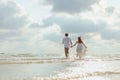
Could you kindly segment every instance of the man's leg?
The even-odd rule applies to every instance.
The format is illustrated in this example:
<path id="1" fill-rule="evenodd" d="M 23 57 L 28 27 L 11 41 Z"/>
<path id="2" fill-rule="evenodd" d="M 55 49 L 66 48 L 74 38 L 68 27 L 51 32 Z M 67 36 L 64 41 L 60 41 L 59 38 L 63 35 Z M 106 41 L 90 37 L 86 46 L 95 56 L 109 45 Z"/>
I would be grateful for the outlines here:
<path id="1" fill-rule="evenodd" d="M 65 55 L 67 59 L 69 55 L 69 48 L 65 48 Z"/>

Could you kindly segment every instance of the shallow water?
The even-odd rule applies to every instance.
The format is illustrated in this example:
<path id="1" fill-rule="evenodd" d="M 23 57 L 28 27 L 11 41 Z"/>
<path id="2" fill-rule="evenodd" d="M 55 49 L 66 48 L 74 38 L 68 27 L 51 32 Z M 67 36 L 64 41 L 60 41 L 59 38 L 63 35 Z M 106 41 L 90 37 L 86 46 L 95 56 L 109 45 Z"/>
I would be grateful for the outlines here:
<path id="1" fill-rule="evenodd" d="M 41 64 L 4 64 L 0 65 L 0 80 L 10 80 L 15 79 L 19 78 L 17 79 L 22 78 L 20 79 L 24 78 L 22 79 L 31 78 L 35 76 L 40 76 L 44 77 L 52 75 L 50 76 L 52 76 L 58 73 L 59 70 L 64 68 L 64 64 L 56 63 L 43 63 Z"/>
<path id="2" fill-rule="evenodd" d="M 84 60 L 80 60 L 74 57 L 75 58 L 70 57 L 72 58 L 67 59 L 60 57 L 61 58 L 55 57 L 48 58 L 46 57 L 26 57 L 21 57 L 17 56 L 13 57 L 0 57 L 0 80 L 119 80 L 120 78 L 120 56 L 118 53 L 117 55 L 113 55 L 105 56 L 106 55 L 100 56 L 86 56 Z"/>

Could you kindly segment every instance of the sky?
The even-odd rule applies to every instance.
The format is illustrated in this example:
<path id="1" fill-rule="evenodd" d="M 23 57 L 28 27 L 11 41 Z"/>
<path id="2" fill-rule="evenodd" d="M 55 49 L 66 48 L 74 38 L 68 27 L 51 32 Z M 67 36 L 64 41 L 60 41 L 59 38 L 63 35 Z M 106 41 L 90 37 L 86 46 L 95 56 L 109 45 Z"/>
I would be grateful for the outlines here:
<path id="1" fill-rule="evenodd" d="M 81 36 L 83 41 L 87 46 L 87 53 L 90 54 L 120 54 L 120 0 L 0 0 L 0 52 L 17 54 L 18 53 L 38 53 L 36 54 L 45 53 L 54 53 L 63 54 L 64 50 L 62 42 L 63 37 L 66 32 L 69 33 L 69 37 L 71 38 L 73 43 L 75 43 L 77 39 L 78 36 Z M 70 49 L 70 53 L 73 54 L 75 53 L 75 47 Z"/>

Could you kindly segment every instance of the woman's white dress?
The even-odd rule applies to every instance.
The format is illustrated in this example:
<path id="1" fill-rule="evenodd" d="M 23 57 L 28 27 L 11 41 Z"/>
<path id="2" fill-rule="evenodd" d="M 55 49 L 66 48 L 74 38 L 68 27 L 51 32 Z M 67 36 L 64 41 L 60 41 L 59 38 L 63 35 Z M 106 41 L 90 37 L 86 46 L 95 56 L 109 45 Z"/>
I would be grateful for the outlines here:
<path id="1" fill-rule="evenodd" d="M 85 48 L 82 43 L 77 43 L 77 49 L 76 47 L 77 56 L 79 56 L 79 58 L 82 58 L 83 55 L 85 55 Z"/>

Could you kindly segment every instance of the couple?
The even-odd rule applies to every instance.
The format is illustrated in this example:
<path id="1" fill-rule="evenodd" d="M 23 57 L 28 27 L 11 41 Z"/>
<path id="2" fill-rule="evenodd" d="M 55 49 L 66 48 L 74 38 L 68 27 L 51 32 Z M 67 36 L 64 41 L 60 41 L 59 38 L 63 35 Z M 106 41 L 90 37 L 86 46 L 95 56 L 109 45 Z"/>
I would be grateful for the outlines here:
<path id="1" fill-rule="evenodd" d="M 75 44 L 72 45 L 72 42 L 70 38 L 68 33 L 65 33 L 65 37 L 64 37 L 62 42 L 64 45 L 65 55 L 67 59 L 69 56 L 69 47 L 71 47 L 71 48 L 76 45 L 77 45 L 76 51 L 77 53 L 77 57 L 79 57 L 79 59 L 82 59 L 82 56 L 84 53 L 85 48 L 87 48 L 85 44 L 83 42 L 81 38 L 82 37 L 78 37 L 78 39 Z"/>

